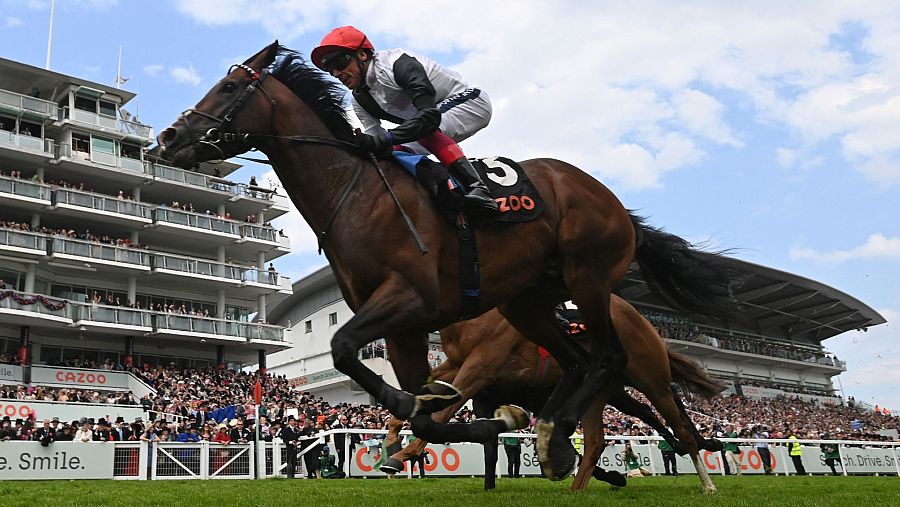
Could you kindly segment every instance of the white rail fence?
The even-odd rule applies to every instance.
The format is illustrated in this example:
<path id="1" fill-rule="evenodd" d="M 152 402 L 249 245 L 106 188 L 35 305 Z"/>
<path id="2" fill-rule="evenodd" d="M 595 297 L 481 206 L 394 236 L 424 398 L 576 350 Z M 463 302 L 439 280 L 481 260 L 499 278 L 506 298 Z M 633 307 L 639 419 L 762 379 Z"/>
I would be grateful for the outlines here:
<path id="1" fill-rule="evenodd" d="M 0 480 L 47 479 L 87 479 L 150 480 L 185 479 L 249 479 L 286 476 L 288 446 L 280 442 L 236 444 L 157 442 L 119 442 L 99 443 L 55 442 L 45 448 L 37 442 L 14 442 L 0 442 Z M 838 468 L 842 474 L 900 475 L 900 442 L 876 442 L 821 440 L 800 440 L 803 449 L 802 462 L 808 474 L 831 474 L 819 446 L 824 443 L 837 443 L 840 457 Z M 351 434 L 384 435 L 384 430 L 330 430 L 305 439 L 297 446 L 296 477 L 306 476 L 303 454 L 320 453 L 322 444 L 327 444 L 347 477 L 384 477 L 377 467 L 381 451 L 381 439 L 371 438 L 351 447 Z M 479 476 L 484 474 L 483 447 L 476 444 L 429 445 L 426 449 L 425 474 L 435 476 Z M 607 446 L 598 464 L 607 469 L 625 471 L 621 453 L 624 447 L 620 442 L 630 441 L 641 465 L 654 475 L 663 473 L 662 455 L 657 446 L 658 437 L 615 437 L 607 437 Z M 540 476 L 540 469 L 533 444 L 534 434 L 511 433 L 502 435 L 523 439 L 520 449 L 521 475 Z M 737 439 L 723 439 L 740 443 L 742 473 L 759 475 L 764 472 L 756 441 Z M 773 472 L 778 475 L 796 474 L 784 439 L 766 441 L 770 450 Z M 718 452 L 701 451 L 701 459 L 711 474 L 724 474 L 724 456 Z M 689 458 L 678 456 L 676 462 L 679 474 L 696 473 Z M 506 476 L 506 449 L 500 444 L 498 452 L 497 475 Z M 410 477 L 419 473 L 417 465 L 407 461 L 404 474 Z M 343 449 L 336 449 L 334 436 L 344 434 Z"/>

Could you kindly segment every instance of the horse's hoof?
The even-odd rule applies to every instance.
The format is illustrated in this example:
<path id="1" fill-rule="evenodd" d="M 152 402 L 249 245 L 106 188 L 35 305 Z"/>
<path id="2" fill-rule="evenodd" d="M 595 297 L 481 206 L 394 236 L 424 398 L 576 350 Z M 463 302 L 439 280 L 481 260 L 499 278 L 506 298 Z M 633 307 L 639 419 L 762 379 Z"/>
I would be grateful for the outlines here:
<path id="1" fill-rule="evenodd" d="M 421 387 L 420 394 L 415 397 L 415 407 L 412 416 L 419 415 L 423 415 L 435 413 L 456 403 L 462 399 L 462 393 L 451 384 L 441 381 L 434 381 Z"/>
<path id="2" fill-rule="evenodd" d="M 547 462 L 541 461 L 542 470 L 547 478 L 553 481 L 559 481 L 568 477 L 576 467 L 578 455 L 574 447 L 569 439 L 564 437 L 557 438 L 555 430 L 553 435 L 551 435 L 547 456 Z"/>
<path id="3" fill-rule="evenodd" d="M 549 472 L 547 468 L 549 461 L 549 451 L 550 441 L 554 426 L 554 422 L 548 422 L 540 420 L 535 424 L 534 431 L 537 435 L 535 445 L 542 472 L 542 474 L 548 477 L 550 476 Z"/>
<path id="4" fill-rule="evenodd" d="M 394 458 L 388 458 L 379 468 L 380 471 L 389 475 L 393 475 L 402 471 L 404 466 L 402 462 Z"/>
<path id="5" fill-rule="evenodd" d="M 706 450 L 713 452 L 721 452 L 724 448 L 724 444 L 719 440 L 715 438 L 706 439 L 705 444 L 703 448 Z"/>
<path id="6" fill-rule="evenodd" d="M 597 467 L 593 474 L 594 478 L 604 482 L 606 482 L 615 487 L 626 487 L 627 481 L 624 475 L 617 471 L 607 471 Z"/>
<path id="7" fill-rule="evenodd" d="M 506 431 L 513 431 L 527 427 L 530 422 L 530 416 L 528 412 L 521 407 L 514 405 L 503 405 L 494 411 L 494 417 L 502 420 L 506 425 Z"/>

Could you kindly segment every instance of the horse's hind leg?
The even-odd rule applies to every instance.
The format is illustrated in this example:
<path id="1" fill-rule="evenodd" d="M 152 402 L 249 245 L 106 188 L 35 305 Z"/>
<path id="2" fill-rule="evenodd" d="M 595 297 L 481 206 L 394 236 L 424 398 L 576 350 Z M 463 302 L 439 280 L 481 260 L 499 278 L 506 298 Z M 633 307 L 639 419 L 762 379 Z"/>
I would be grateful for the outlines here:
<path id="1" fill-rule="evenodd" d="M 545 348 L 557 360 L 564 374 L 541 412 L 538 423 L 535 428 L 538 434 L 537 447 L 543 474 L 554 480 L 560 480 L 566 477 L 576 463 L 576 452 L 569 439 L 580 414 L 570 411 L 570 417 L 562 422 L 555 418 L 571 393 L 578 391 L 585 384 L 594 380 L 585 377 L 587 369 L 586 351 L 574 342 L 560 327 L 555 317 L 553 303 L 541 298 L 542 294 L 535 291 L 520 296 L 499 308 L 502 315 L 522 334 L 531 341 Z M 588 386 L 591 393 L 597 391 L 595 385 Z"/>
<path id="2" fill-rule="evenodd" d="M 625 414 L 637 417 L 647 424 L 653 429 L 670 444 L 681 454 L 687 453 L 688 449 L 682 446 L 672 433 L 657 417 L 649 406 L 636 400 L 625 392 L 623 389 L 610 398 L 609 403 L 617 409 Z"/>
<path id="3" fill-rule="evenodd" d="M 586 488 L 604 448 L 603 427 L 603 412 L 605 405 L 605 400 L 598 396 L 582 417 L 584 452 L 582 463 L 570 487 L 571 491 L 580 491 Z"/>

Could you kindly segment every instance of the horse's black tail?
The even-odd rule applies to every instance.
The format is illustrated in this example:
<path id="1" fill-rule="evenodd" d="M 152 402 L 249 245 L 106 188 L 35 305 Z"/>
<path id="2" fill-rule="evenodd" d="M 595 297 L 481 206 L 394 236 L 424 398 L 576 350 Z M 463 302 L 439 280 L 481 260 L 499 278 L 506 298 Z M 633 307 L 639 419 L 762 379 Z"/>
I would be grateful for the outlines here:
<path id="1" fill-rule="evenodd" d="M 685 355 L 671 350 L 667 350 L 668 358 L 673 381 L 687 391 L 705 398 L 711 398 L 717 395 L 726 388 L 725 386 L 707 375 L 705 371 L 693 361 Z"/>
<path id="2" fill-rule="evenodd" d="M 731 294 L 730 285 L 734 277 L 732 272 L 723 265 L 722 258 L 723 252 L 703 252 L 682 238 L 645 224 L 645 219 L 629 212 L 637 237 L 635 259 L 640 267 L 644 279 L 653 293 L 663 298 L 675 308 L 720 319 L 732 318 L 741 307 Z"/>

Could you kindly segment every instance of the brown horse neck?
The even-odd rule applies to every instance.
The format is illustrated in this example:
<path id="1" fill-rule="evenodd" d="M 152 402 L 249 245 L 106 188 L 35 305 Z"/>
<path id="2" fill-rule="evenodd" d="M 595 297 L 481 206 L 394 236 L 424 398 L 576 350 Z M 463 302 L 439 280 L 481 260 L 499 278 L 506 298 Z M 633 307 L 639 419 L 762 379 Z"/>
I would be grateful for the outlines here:
<path id="1" fill-rule="evenodd" d="M 317 235 L 321 232 L 337 205 L 340 197 L 352 180 L 356 172 L 368 162 L 344 149 L 334 146 L 301 142 L 284 139 L 272 139 L 259 144 L 258 149 L 266 154 L 286 191 L 303 217 Z M 300 135 L 335 138 L 320 119 L 301 101 L 295 99 L 279 101 L 279 110 L 275 122 L 275 135 L 281 137 Z M 350 199 L 343 203 L 339 214 L 346 213 L 355 203 Z M 367 171 L 363 170 L 356 187 L 367 185 Z"/>

